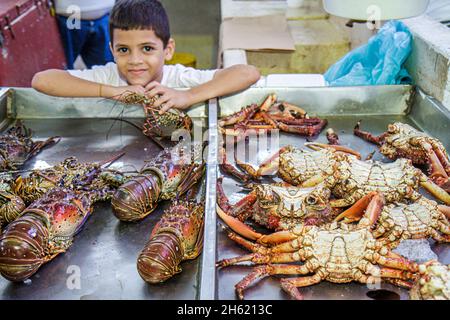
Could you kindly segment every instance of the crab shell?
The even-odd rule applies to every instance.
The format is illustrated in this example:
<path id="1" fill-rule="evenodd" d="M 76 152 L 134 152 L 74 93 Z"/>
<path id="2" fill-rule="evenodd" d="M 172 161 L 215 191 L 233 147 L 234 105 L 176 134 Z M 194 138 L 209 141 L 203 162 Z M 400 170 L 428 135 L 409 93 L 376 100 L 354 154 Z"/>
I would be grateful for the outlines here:
<path id="1" fill-rule="evenodd" d="M 255 185 L 256 198 L 252 218 L 258 223 L 271 229 L 280 230 L 289 230 L 299 224 L 314 225 L 322 224 L 326 221 L 330 222 L 331 214 L 331 208 L 329 205 L 329 200 L 331 193 L 329 189 L 321 186 L 310 188 L 287 187 L 267 184 Z"/>
<path id="2" fill-rule="evenodd" d="M 386 136 L 383 144 L 380 148 L 380 152 L 387 157 L 391 159 L 395 159 L 399 157 L 409 158 L 415 164 L 426 164 L 428 159 L 428 152 L 419 143 L 423 141 L 439 148 L 440 150 L 444 150 L 446 157 L 448 158 L 443 145 L 439 140 L 419 131 L 407 124 L 397 122 L 388 126 L 387 136 Z"/>
<path id="3" fill-rule="evenodd" d="M 11 281 L 22 281 L 30 277 L 39 269 L 41 265 L 52 259 L 58 254 L 66 251 L 72 243 L 73 238 L 84 224 L 92 212 L 91 201 L 85 196 L 66 189 L 53 189 L 26 209 L 21 217 L 8 225 L 0 237 L 0 273 L 7 279 Z"/>

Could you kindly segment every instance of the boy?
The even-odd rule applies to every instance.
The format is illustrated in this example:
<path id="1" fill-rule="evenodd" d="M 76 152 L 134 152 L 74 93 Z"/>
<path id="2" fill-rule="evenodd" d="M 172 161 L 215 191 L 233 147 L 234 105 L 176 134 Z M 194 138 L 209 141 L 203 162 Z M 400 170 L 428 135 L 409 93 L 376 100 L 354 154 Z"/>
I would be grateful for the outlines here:
<path id="1" fill-rule="evenodd" d="M 198 70 L 179 65 L 171 66 L 164 65 L 164 61 L 172 58 L 175 48 L 175 42 L 170 36 L 168 17 L 160 2 L 156 0 L 118 0 L 112 10 L 110 17 L 110 32 L 111 40 L 110 47 L 116 62 L 81 71 L 75 70 L 66 71 L 53 69 L 37 73 L 33 78 L 32 87 L 39 91 L 50 95 L 68 97 L 98 97 L 117 98 L 126 92 L 133 92 L 153 97 L 159 94 L 159 98 L 154 105 L 157 107 L 161 106 L 161 114 L 172 108 L 185 109 L 196 103 L 242 90 L 254 84 L 260 77 L 260 73 L 255 67 L 246 65 L 237 65 L 226 69 L 212 70 Z M 170 87 L 183 87 L 191 89 L 185 91 L 175 90 Z"/>

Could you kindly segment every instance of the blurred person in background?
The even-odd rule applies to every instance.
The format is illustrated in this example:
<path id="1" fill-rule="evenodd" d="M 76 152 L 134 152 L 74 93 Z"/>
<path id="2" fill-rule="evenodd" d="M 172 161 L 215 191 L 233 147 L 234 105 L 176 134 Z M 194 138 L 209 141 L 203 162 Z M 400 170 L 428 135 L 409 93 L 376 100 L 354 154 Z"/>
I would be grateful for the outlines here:
<path id="1" fill-rule="evenodd" d="M 55 0 L 55 9 L 66 56 L 68 69 L 74 69 L 74 63 L 79 54 L 88 69 L 95 65 L 103 65 L 114 60 L 109 47 L 109 14 L 116 0 Z"/>

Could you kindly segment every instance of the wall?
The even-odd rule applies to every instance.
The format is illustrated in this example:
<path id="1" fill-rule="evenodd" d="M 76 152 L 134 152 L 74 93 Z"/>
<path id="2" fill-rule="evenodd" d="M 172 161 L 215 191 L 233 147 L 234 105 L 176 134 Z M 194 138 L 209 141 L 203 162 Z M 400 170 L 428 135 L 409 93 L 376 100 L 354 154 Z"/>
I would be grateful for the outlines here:
<path id="1" fill-rule="evenodd" d="M 186 52 L 194 54 L 197 58 L 197 68 L 206 69 L 216 67 L 217 54 L 219 39 L 220 13 L 220 0 L 161 0 L 169 15 L 172 36 L 176 42 L 176 52 Z"/>

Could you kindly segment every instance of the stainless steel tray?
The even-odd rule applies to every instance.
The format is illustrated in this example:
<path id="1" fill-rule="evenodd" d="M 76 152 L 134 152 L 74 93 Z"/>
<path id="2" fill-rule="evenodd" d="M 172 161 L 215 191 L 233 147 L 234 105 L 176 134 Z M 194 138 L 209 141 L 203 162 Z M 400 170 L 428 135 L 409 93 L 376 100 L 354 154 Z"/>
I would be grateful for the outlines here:
<path id="1" fill-rule="evenodd" d="M 327 128 L 331 127 L 339 134 L 341 143 L 357 150 L 364 156 L 376 150 L 375 146 L 365 142 L 353 135 L 353 128 L 358 120 L 362 120 L 363 129 L 378 134 L 386 130 L 387 124 L 396 121 L 406 122 L 440 139 L 448 150 L 450 146 L 450 112 L 421 92 L 416 92 L 412 86 L 380 86 L 376 87 L 314 88 L 252 88 L 239 94 L 219 99 L 218 103 L 219 107 L 218 116 L 228 115 L 251 103 L 261 103 L 268 94 L 275 92 L 281 101 L 286 101 L 301 106 L 312 115 L 318 115 L 329 120 Z M 202 270 L 203 278 L 210 279 L 211 285 L 207 286 L 210 295 L 217 299 L 235 299 L 234 285 L 250 272 L 253 267 L 247 266 L 232 266 L 218 270 Z M 317 285 L 301 289 L 306 299 L 370 299 L 367 295 L 371 290 L 365 285 L 354 283 L 337 285 L 325 281 Z M 288 299 L 287 295 L 281 290 L 277 277 L 268 277 L 247 290 L 245 294 L 245 299 Z M 215 256 L 217 260 L 244 254 L 248 252 L 229 239 L 221 226 L 222 222 L 216 221 L 217 238 L 211 240 L 216 246 Z M 439 245 L 430 240 L 431 246 L 441 262 L 450 263 L 450 251 L 447 245 Z M 295 135 L 280 133 L 280 146 L 291 144 L 302 148 L 306 139 Z M 408 300 L 408 291 L 388 284 L 382 284 L 381 288 L 395 293 L 389 296 L 383 295 L 378 297 L 385 299 L 395 297 Z M 225 176 L 223 186 L 228 197 L 242 190 L 236 181 Z M 316 140 L 327 144 L 324 132 Z M 217 176 L 218 172 L 208 172 L 211 181 Z M 384 160 L 378 151 L 374 156 L 374 160 Z M 265 154 L 270 154 L 278 150 L 273 145 Z M 256 157 L 252 153 L 248 162 L 255 163 Z M 233 160 L 232 150 L 228 150 L 228 159 Z M 249 148 L 257 148 L 255 144 Z M 215 104 L 209 107 L 215 109 Z"/>
<path id="2" fill-rule="evenodd" d="M 114 217 L 109 203 L 96 204 L 94 212 L 74 241 L 69 250 L 41 267 L 37 273 L 24 283 L 14 284 L 0 277 L 0 299 L 193 299 L 197 299 L 200 294 L 199 278 L 201 258 L 181 264 L 183 271 L 162 285 L 149 285 L 140 278 L 136 266 L 136 259 L 149 237 L 152 229 L 170 203 L 164 201 L 154 212 L 141 222 L 135 223 L 123 223 Z M 35 139 L 44 139 L 50 136 L 59 135 L 63 137 L 58 144 L 44 150 L 26 164 L 26 169 L 55 164 L 69 156 L 75 156 L 81 161 L 102 161 L 122 152 L 126 152 L 125 156 L 115 163 L 114 167 L 129 165 L 125 169 L 141 168 L 145 160 L 153 157 L 161 150 L 156 145 L 135 128 L 125 123 L 108 119 L 110 117 L 118 117 L 124 109 L 124 116 L 139 124 L 144 115 L 139 107 L 122 105 L 105 99 L 66 99 L 49 97 L 38 93 L 33 90 L 16 88 L 12 90 L 0 90 L 0 131 L 12 124 L 13 119 L 23 119 L 24 124 L 33 130 Z M 195 122 L 206 123 L 206 103 L 195 107 L 189 112 Z M 70 280 L 80 272 L 80 289 L 70 284 Z"/>

